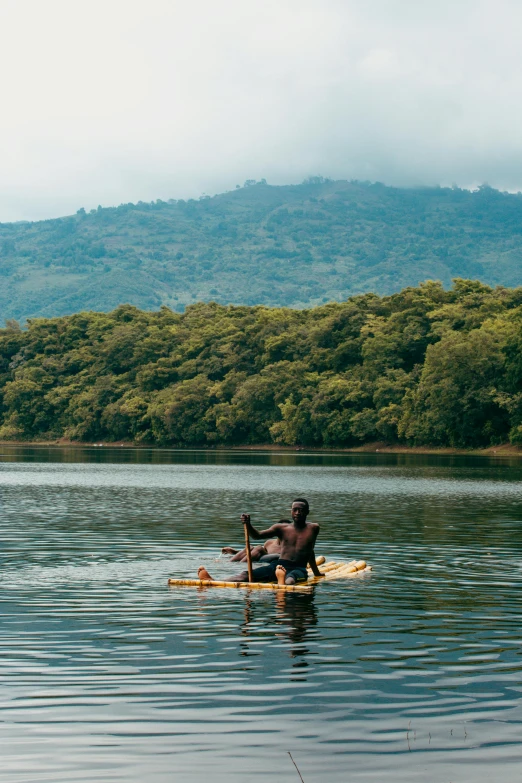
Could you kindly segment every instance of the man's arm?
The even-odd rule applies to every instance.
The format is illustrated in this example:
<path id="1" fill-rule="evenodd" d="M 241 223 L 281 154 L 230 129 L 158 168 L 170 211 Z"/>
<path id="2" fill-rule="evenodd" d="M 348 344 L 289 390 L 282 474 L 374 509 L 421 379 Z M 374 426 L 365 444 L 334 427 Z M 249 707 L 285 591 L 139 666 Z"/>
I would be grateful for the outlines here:
<path id="1" fill-rule="evenodd" d="M 312 548 L 311 554 L 309 558 L 309 564 L 314 576 L 319 577 L 325 576 L 325 574 L 319 571 L 316 563 L 315 550 L 315 544 L 320 531 L 319 525 L 317 525 L 313 539 Z"/>
<path id="2" fill-rule="evenodd" d="M 309 559 L 309 564 L 314 576 L 318 577 L 322 577 L 326 575 L 325 574 L 319 571 L 316 561 L 315 552 L 313 550 Z"/>
<path id="3" fill-rule="evenodd" d="M 278 523 L 263 531 L 258 531 L 252 526 L 249 514 L 242 514 L 241 519 L 242 523 L 246 525 L 248 530 L 249 536 L 254 539 L 260 539 L 276 537 L 280 538 L 280 529 L 281 525 Z"/>

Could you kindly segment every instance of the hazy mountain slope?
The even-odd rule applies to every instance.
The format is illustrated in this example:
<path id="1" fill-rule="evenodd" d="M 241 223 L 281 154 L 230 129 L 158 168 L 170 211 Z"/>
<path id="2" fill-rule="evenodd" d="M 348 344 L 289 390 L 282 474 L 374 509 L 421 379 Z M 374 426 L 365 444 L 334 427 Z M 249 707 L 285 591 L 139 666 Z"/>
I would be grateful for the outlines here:
<path id="1" fill-rule="evenodd" d="M 439 188 L 397 189 L 378 184 L 316 181 L 296 186 L 275 187 L 259 183 L 211 198 L 187 201 L 129 204 L 36 223 L 0 224 L 0 319 L 60 315 L 87 309 L 108 311 L 125 301 L 150 310 L 164 303 L 176 309 L 196 300 L 214 300 L 225 303 L 302 306 L 346 298 L 352 294 L 371 290 L 384 295 L 431 277 L 448 284 L 453 276 L 477 277 L 489 284 L 522 285 L 522 194 L 504 194 L 486 187 L 476 192 Z"/>

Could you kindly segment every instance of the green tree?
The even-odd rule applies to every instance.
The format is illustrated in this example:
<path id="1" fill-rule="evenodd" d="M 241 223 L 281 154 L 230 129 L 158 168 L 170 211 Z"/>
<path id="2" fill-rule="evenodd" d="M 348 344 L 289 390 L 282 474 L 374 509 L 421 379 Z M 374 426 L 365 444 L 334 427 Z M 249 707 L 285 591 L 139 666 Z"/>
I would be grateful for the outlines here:
<path id="1" fill-rule="evenodd" d="M 496 386 L 504 368 L 504 356 L 501 338 L 492 330 L 484 327 L 467 333 L 451 332 L 446 335 L 436 344 L 429 346 L 418 386 L 408 397 L 405 411 L 399 426 L 399 434 L 414 442 L 461 447 L 480 446 L 506 439 L 508 430 L 508 418 L 496 400 Z"/>

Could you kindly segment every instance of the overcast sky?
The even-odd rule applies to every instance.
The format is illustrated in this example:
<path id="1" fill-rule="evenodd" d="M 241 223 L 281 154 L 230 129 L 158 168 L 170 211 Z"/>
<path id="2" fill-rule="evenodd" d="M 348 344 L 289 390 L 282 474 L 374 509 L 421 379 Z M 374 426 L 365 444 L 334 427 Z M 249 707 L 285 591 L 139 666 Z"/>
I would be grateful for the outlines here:
<path id="1" fill-rule="evenodd" d="M 377 180 L 390 184 L 457 184 L 468 187 L 484 182 L 508 190 L 522 189 L 522 2 L 516 0 L 91 0 L 0 0 L 0 220 L 37 219 L 130 201 L 194 197 L 228 190 L 250 178 L 265 178 L 272 184 L 298 182 L 310 175 Z"/>

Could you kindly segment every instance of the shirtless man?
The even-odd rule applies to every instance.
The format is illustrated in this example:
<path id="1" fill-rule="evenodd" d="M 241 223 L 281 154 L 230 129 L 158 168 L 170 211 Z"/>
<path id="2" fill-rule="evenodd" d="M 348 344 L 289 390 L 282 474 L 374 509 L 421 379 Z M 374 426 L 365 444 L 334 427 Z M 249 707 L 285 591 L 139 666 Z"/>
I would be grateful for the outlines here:
<path id="1" fill-rule="evenodd" d="M 264 544 L 250 547 L 252 562 L 269 562 L 274 559 L 278 559 L 281 549 L 280 541 L 276 538 L 267 540 Z M 231 562 L 247 562 L 246 549 L 239 551 L 230 547 L 223 547 L 222 554 L 232 554 Z"/>
<path id="2" fill-rule="evenodd" d="M 281 550 L 279 560 L 253 570 L 253 580 L 261 582 L 272 582 L 277 581 L 279 585 L 292 585 L 299 581 L 307 581 L 307 563 L 315 576 L 324 576 L 317 568 L 314 547 L 320 529 L 318 524 L 305 522 L 309 512 L 309 502 L 302 498 L 297 498 L 292 504 L 291 514 L 292 521 L 282 520 L 264 531 L 257 531 L 251 524 L 249 514 L 243 514 L 241 520 L 247 527 L 250 536 L 257 540 L 264 538 L 277 537 L 281 543 Z M 198 570 L 198 579 L 213 579 L 202 565 Z M 246 571 L 228 580 L 241 582 L 248 581 L 248 572 Z"/>

